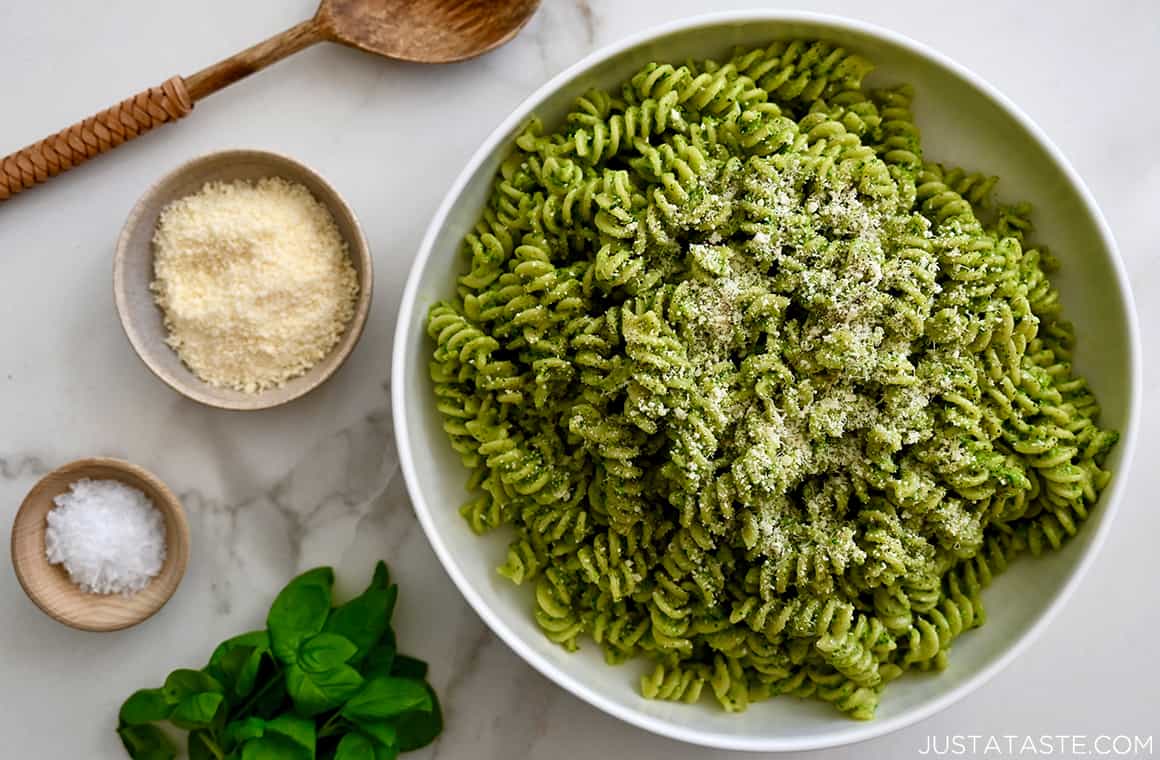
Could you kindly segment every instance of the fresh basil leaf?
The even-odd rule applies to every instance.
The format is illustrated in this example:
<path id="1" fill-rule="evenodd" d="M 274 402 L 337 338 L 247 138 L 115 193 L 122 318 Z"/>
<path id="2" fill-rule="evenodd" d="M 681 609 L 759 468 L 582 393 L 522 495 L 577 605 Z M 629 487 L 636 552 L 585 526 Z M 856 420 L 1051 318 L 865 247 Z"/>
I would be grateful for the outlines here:
<path id="1" fill-rule="evenodd" d="M 215 655 L 216 659 L 205 666 L 204 671 L 224 686 L 227 693 L 235 693 L 237 677 L 245 666 L 246 661 L 254 651 L 254 647 L 240 647 L 229 650 L 220 656 Z"/>
<path id="2" fill-rule="evenodd" d="M 419 659 L 400 654 L 395 657 L 393 662 L 391 675 L 402 678 L 423 679 L 427 676 L 428 668 L 427 663 Z"/>
<path id="3" fill-rule="evenodd" d="M 267 622 L 272 650 L 279 659 L 288 664 L 296 660 L 299 647 L 304 639 L 321 632 L 330 611 L 331 589 L 334 579 L 333 569 L 326 567 L 307 571 L 290 582 L 278 595 L 272 605 L 267 618 Z"/>
<path id="4" fill-rule="evenodd" d="M 362 659 L 389 629 L 391 618 L 397 597 L 397 586 L 389 586 L 389 576 L 384 563 L 380 561 L 376 566 L 375 573 L 370 585 L 362 594 L 334 610 L 327 621 L 325 631 L 342 635 L 354 643 L 358 649 L 353 659 L 356 663 Z"/>
<path id="5" fill-rule="evenodd" d="M 223 642 L 214 650 L 209 662 L 204 670 L 218 680 L 226 689 L 226 694 L 236 700 L 242 700 L 253 691 L 261 665 L 263 656 L 268 655 L 270 648 L 269 636 L 265 630 L 245 633 Z"/>
<path id="6" fill-rule="evenodd" d="M 118 727 L 117 732 L 129 756 L 135 760 L 173 760 L 177 754 L 176 749 L 170 740 L 155 725 L 122 725 Z"/>
<path id="7" fill-rule="evenodd" d="M 313 760 L 313 752 L 304 748 L 285 736 L 274 734 L 269 734 L 247 741 L 242 747 L 240 755 L 241 760 Z"/>
<path id="8" fill-rule="evenodd" d="M 305 571 L 293 579 L 286 586 L 304 586 L 313 585 L 324 588 L 328 590 L 332 588 L 335 578 L 333 568 L 326 566 L 321 566 Z"/>
<path id="9" fill-rule="evenodd" d="M 318 673 L 310 673 L 295 664 L 286 667 L 286 678 L 287 690 L 298 712 L 309 717 L 341 705 L 348 699 L 359 691 L 363 684 L 363 680 L 356 670 L 347 665 L 342 665 L 329 671 Z"/>
<path id="10" fill-rule="evenodd" d="M 173 711 L 169 719 L 176 726 L 188 730 L 207 728 L 212 724 L 216 715 L 224 700 L 224 696 L 220 693 L 214 692 L 205 692 L 198 694 L 193 694 L 181 700 Z"/>
<path id="11" fill-rule="evenodd" d="M 370 588 L 377 588 L 386 589 L 391 585 L 390 580 L 390 576 L 388 568 L 384 561 L 380 560 L 376 563 L 372 576 Z"/>
<path id="12" fill-rule="evenodd" d="M 265 726 L 266 735 L 276 734 L 287 738 L 309 751 L 311 758 L 313 758 L 316 745 L 316 732 L 314 720 L 301 717 L 292 713 L 287 713 L 267 722 Z"/>
<path id="13" fill-rule="evenodd" d="M 374 745 L 371 739 L 360 733 L 349 733 L 342 738 L 337 747 L 334 760 L 377 760 Z"/>
<path id="14" fill-rule="evenodd" d="M 203 729 L 191 731 L 188 737 L 187 747 L 189 760 L 220 760 L 222 756 L 222 750 L 215 741 L 211 732 Z"/>
<path id="15" fill-rule="evenodd" d="M 177 702 L 194 694 L 209 692 L 224 693 L 224 689 L 218 681 L 210 675 L 202 671 L 187 669 L 180 669 L 172 672 L 167 678 L 163 688 L 166 696 L 170 701 Z"/>
<path id="16" fill-rule="evenodd" d="M 356 654 L 358 647 L 351 641 L 343 636 L 332 633 L 321 633 L 304 640 L 300 648 L 297 663 L 307 672 L 318 673 L 330 670 L 346 663 Z"/>
<path id="17" fill-rule="evenodd" d="M 231 650 L 218 659 L 215 664 L 207 665 L 206 671 L 222 683 L 226 690 L 227 696 L 235 703 L 240 703 L 254 691 L 264 661 L 272 661 L 272 652 L 253 647 L 244 646 Z"/>
<path id="18" fill-rule="evenodd" d="M 433 741 L 443 731 L 443 723 L 441 707 L 436 694 L 429 684 L 424 683 L 424 687 L 430 696 L 431 702 L 431 710 L 409 711 L 399 716 L 394 720 L 397 730 L 399 752 L 409 752 L 425 746 Z"/>
<path id="19" fill-rule="evenodd" d="M 389 628 L 382 639 L 370 650 L 361 666 L 361 670 L 365 678 L 384 677 L 392 675 L 392 669 L 397 652 L 394 633 Z"/>
<path id="20" fill-rule="evenodd" d="M 264 660 L 272 660 L 273 654 L 268 650 L 263 650 L 255 648 L 250 653 L 240 669 L 236 672 L 233 691 L 237 698 L 248 697 L 254 690 Z"/>
<path id="21" fill-rule="evenodd" d="M 231 722 L 226 726 L 224 733 L 226 743 L 231 746 L 239 745 L 251 739 L 263 737 L 266 727 L 266 721 L 257 717 L 249 717 Z"/>
<path id="22" fill-rule="evenodd" d="M 139 725 L 161 721 L 168 719 L 174 708 L 175 704 L 170 700 L 162 689 L 143 689 L 135 692 L 124 702 L 120 709 L 119 718 L 122 723 L 128 725 Z"/>
<path id="23" fill-rule="evenodd" d="M 366 682 L 362 689 L 346 703 L 342 710 L 342 715 L 354 721 L 367 720 L 379 720 L 392 717 L 414 710 L 430 711 L 433 707 L 429 692 L 423 682 L 411 679 L 387 677 L 379 677 Z"/>
<path id="24" fill-rule="evenodd" d="M 209 661 L 210 666 L 217 665 L 221 658 L 230 652 L 239 648 L 248 647 L 264 650 L 270 650 L 270 642 L 269 635 L 266 630 L 257 630 L 241 634 L 226 640 L 216 647 Z"/>
<path id="25" fill-rule="evenodd" d="M 377 745 L 398 750 L 398 735 L 396 727 L 393 722 L 384 720 L 385 721 L 360 721 L 356 724 L 361 731 L 374 740 Z"/>

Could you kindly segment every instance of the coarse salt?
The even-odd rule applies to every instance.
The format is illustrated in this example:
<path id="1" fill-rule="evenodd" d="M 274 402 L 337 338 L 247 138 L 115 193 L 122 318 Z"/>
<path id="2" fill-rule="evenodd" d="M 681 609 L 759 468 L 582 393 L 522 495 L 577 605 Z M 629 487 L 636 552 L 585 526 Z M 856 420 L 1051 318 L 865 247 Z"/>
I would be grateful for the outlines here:
<path id="1" fill-rule="evenodd" d="M 161 570 L 166 554 L 164 518 L 142 491 L 115 480 L 92 480 L 85 478 L 72 484 L 69 491 L 54 497 L 55 507 L 48 513 L 45 540 L 47 558 L 51 564 L 62 564 L 73 582 L 86 592 L 97 594 L 133 594 L 144 588 Z"/>

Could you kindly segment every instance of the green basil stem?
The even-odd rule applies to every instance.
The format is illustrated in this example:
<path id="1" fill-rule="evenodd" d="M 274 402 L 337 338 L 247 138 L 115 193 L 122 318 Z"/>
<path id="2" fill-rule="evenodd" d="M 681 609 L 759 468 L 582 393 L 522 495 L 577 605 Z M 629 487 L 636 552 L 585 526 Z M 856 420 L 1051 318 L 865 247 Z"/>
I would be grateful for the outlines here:
<path id="1" fill-rule="evenodd" d="M 341 710 L 340 710 L 333 713 L 329 719 L 325 722 L 319 730 L 317 735 L 320 738 L 333 735 L 334 731 L 338 726 L 338 722 L 342 720 Z"/>
<path id="2" fill-rule="evenodd" d="M 197 737 L 214 755 L 219 760 L 224 760 L 225 756 L 224 752 L 216 742 L 214 742 L 210 735 L 201 732 Z"/>
<path id="3" fill-rule="evenodd" d="M 267 691 L 279 681 L 278 676 L 280 669 L 275 662 L 275 673 L 261 688 L 252 694 L 234 717 L 235 720 L 249 716 L 248 712 L 259 698 L 264 695 Z"/>

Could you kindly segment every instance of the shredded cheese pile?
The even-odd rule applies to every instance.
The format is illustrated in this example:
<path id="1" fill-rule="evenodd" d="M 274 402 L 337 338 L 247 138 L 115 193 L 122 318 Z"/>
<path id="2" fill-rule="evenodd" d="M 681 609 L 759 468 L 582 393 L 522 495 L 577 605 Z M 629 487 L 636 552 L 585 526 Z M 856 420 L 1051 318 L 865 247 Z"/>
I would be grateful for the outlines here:
<path id="1" fill-rule="evenodd" d="M 302 186 L 277 177 L 255 181 L 209 182 L 199 192 L 169 204 L 163 211 L 154 238 L 154 280 L 151 287 L 164 316 L 169 344 L 192 371 L 211 385 L 252 393 L 279 386 L 312 368 L 337 344 L 352 317 L 359 286 L 346 246 L 329 211 Z"/>

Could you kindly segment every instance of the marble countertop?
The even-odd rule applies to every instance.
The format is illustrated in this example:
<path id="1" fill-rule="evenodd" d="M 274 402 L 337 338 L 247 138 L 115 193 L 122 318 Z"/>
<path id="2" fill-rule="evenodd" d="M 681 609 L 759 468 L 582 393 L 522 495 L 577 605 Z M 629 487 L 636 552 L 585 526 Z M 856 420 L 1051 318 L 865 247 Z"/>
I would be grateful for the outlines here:
<path id="1" fill-rule="evenodd" d="M 702 0 L 545 0 L 542 11 L 514 43 L 471 64 L 437 68 L 390 63 L 336 46 L 318 46 L 201 104 L 192 117 L 0 208 L 0 517 L 9 524 L 25 492 L 42 472 L 72 459 L 101 454 L 130 458 L 160 475 L 179 493 L 189 513 L 194 552 L 183 585 L 163 612 L 137 628 L 108 636 L 77 632 L 55 623 L 26 601 L 12 573 L 0 571 L 0 729 L 6 758 L 123 758 L 113 730 L 117 706 L 134 688 L 157 683 L 174 666 L 200 666 L 216 641 L 260 623 L 273 593 L 299 569 L 334 564 L 345 592 L 364 583 L 376 558 L 387 558 L 403 589 L 397 618 L 404 647 L 429 660 L 448 715 L 442 740 L 415 758 L 730 757 L 679 744 L 623 724 L 560 690 L 523 663 L 483 626 L 446 577 L 413 517 L 396 461 L 386 387 L 391 336 L 403 281 L 427 221 L 468 155 L 509 110 L 547 78 L 595 48 L 650 25 L 710 9 Z M 930 720 L 859 747 L 809 754 L 816 758 L 917 757 L 931 735 L 1151 734 L 1160 703 L 1159 613 L 1152 584 L 1160 472 L 1149 460 L 1150 435 L 1160 424 L 1155 357 L 1160 353 L 1160 270 L 1155 245 L 1160 236 L 1160 154 L 1147 143 L 1160 133 L 1160 106 L 1152 74 L 1160 65 L 1160 7 L 1138 0 L 1053 3 L 1050 12 L 1000 0 L 950 5 L 915 0 L 799 0 L 798 7 L 865 18 L 933 45 L 995 83 L 1045 128 L 1091 186 L 1119 238 L 1144 324 L 1145 388 L 1142 447 L 1117 524 L 1090 574 L 1040 641 L 986 687 Z M 113 311 L 110 269 L 114 241 L 127 211 L 151 180 L 189 157 L 228 146 L 281 150 L 314 166 L 344 193 L 361 217 L 376 256 L 376 299 L 364 337 L 347 366 L 322 389 L 287 407 L 260 413 L 231 413 L 204 408 L 175 395 L 134 358 Z M 308 16 L 312 0 L 203 0 L 199 3 L 50 0 L 1 4 L 0 153 L 8 152 L 175 73 L 188 73 Z M 712 9 L 767 5 L 759 1 L 724 0 Z"/>

